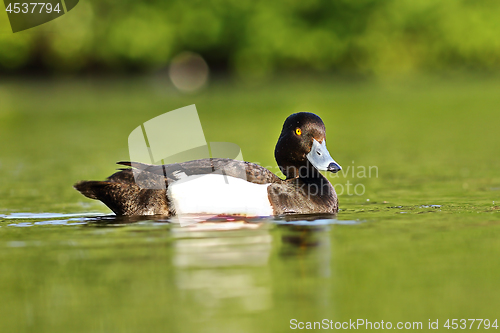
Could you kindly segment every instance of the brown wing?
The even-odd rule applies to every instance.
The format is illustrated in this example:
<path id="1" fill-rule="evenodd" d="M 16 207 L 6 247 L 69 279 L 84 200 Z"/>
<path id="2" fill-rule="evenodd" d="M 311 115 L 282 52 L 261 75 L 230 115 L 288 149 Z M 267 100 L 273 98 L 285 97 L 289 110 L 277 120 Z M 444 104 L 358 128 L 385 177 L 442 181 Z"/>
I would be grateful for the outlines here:
<path id="1" fill-rule="evenodd" d="M 164 177 L 169 181 L 179 180 L 184 176 L 198 175 L 214 173 L 222 173 L 226 175 L 246 180 L 253 183 L 259 184 L 276 183 L 281 182 L 280 178 L 266 168 L 253 163 L 229 159 L 215 158 L 211 159 L 204 159 L 165 165 L 154 165 L 135 162 L 118 162 L 117 164 L 129 166 L 151 174 Z"/>

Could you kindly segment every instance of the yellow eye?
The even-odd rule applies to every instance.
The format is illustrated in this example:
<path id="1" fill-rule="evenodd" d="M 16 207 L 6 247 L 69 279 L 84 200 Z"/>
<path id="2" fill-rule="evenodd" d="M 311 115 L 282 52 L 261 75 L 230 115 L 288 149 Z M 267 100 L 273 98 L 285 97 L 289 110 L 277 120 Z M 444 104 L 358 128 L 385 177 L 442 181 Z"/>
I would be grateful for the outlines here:
<path id="1" fill-rule="evenodd" d="M 300 136 L 302 133 L 301 129 L 299 128 L 297 128 L 295 132 L 296 132 L 296 134 Z"/>

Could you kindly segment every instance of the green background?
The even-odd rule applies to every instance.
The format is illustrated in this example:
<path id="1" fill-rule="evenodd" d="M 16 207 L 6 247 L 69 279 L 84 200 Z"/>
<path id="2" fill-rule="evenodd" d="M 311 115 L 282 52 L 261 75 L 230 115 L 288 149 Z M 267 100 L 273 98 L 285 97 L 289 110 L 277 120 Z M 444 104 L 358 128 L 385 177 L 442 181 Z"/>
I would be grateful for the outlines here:
<path id="1" fill-rule="evenodd" d="M 199 1 L 137 1 L 83 0 L 69 13 L 40 27 L 16 34 L 11 34 L 6 14 L 0 16 L 0 70 L 5 73 L 36 69 L 45 72 L 108 72 L 153 71 L 168 65 L 170 59 L 178 53 L 187 50 L 201 54 L 211 67 L 220 69 L 246 79 L 262 79 L 282 70 L 351 73 L 366 75 L 394 75 L 424 71 L 446 71 L 467 70 L 498 71 L 500 62 L 500 22 L 500 2 L 493 0 L 421 0 L 300 1 L 296 0 L 259 1 L 223 0 Z"/>

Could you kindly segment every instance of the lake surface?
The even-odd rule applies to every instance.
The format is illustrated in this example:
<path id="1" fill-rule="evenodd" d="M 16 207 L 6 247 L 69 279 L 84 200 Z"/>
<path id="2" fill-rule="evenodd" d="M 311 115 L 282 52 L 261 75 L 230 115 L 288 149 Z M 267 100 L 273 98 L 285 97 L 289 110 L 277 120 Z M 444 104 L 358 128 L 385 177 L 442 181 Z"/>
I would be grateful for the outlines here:
<path id="1" fill-rule="evenodd" d="M 478 318 L 493 320 L 500 318 L 500 79 L 483 77 L 425 78 L 380 82 L 301 78 L 265 83 L 257 87 L 217 80 L 199 95 L 181 95 L 160 77 L 148 78 L 65 80 L 2 80 L 0 88 L 0 332 L 278 332 L 291 330 L 292 322 L 348 321 L 422 322 L 423 330 L 438 319 L 441 331 L 447 319 Z M 114 217 L 103 204 L 80 196 L 71 186 L 81 179 L 104 179 L 116 170 L 115 162 L 128 159 L 127 138 L 131 131 L 142 123 L 165 112 L 196 103 L 207 142 L 233 142 L 240 146 L 245 160 L 257 162 L 277 172 L 272 154 L 284 119 L 293 112 L 310 111 L 321 115 L 326 125 L 328 150 L 344 169 L 339 175 L 327 175 L 338 191 L 341 210 L 337 216 L 319 216 L 241 220 L 237 218 L 212 220 L 183 227 L 166 219 Z"/>

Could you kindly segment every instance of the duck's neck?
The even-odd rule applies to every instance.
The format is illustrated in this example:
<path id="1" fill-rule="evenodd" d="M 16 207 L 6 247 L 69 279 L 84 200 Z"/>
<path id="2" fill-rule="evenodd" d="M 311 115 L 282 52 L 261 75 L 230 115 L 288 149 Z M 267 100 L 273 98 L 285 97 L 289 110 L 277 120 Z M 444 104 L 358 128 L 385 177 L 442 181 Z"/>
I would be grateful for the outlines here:
<path id="1" fill-rule="evenodd" d="M 319 171 L 306 159 L 306 163 L 301 165 L 290 165 L 284 166 L 280 165 L 279 167 L 282 172 L 286 177 L 286 179 L 311 179 L 323 177 Z"/>

